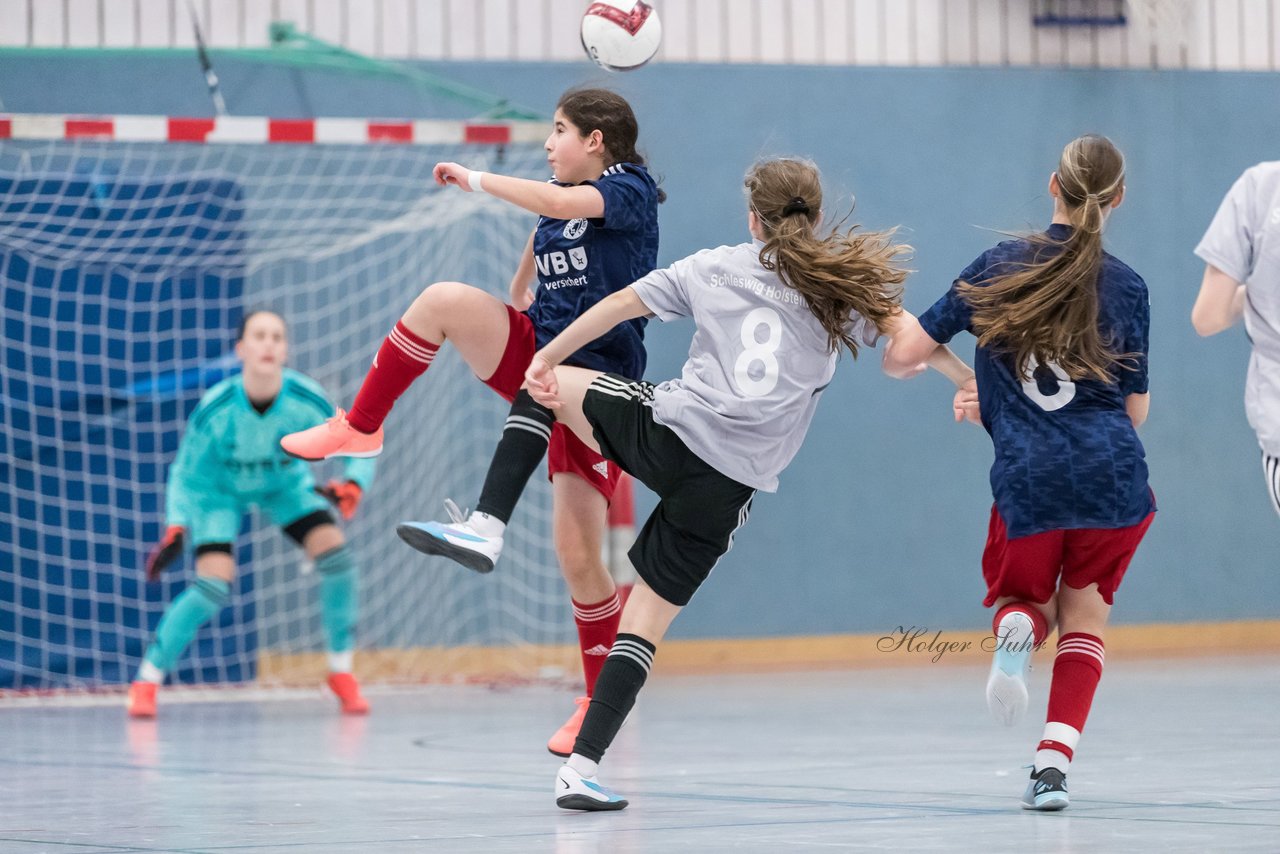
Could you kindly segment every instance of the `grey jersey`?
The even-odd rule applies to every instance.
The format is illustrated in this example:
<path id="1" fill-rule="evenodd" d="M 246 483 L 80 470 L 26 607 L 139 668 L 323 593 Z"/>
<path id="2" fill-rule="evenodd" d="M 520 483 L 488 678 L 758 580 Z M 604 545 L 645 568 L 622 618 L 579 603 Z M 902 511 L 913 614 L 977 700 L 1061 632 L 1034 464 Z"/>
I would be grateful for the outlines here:
<path id="1" fill-rule="evenodd" d="M 1244 321 L 1253 346 L 1246 384 L 1246 413 L 1263 449 L 1270 455 L 1280 456 L 1280 161 L 1259 164 L 1245 171 L 1229 191 L 1195 252 L 1200 258 L 1246 286 Z"/>
<path id="2" fill-rule="evenodd" d="M 759 490 L 775 492 L 779 475 L 799 450 L 817 406 L 819 395 L 831 380 L 840 353 L 830 351 L 827 335 L 800 295 L 759 262 L 760 242 L 704 250 L 649 274 L 631 286 L 653 314 L 663 321 L 691 316 L 697 325 L 681 378 L 658 384 L 651 405 L 655 420 L 673 430 L 695 454 L 726 476 Z M 873 325 L 855 314 L 853 334 L 863 343 L 873 347 L 879 335 Z"/>

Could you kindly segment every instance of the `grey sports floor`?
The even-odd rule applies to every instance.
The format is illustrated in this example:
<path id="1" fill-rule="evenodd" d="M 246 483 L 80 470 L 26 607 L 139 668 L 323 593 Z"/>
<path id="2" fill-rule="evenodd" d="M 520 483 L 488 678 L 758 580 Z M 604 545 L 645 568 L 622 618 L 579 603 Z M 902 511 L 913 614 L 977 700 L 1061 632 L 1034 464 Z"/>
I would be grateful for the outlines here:
<path id="1" fill-rule="evenodd" d="M 440 686 L 369 694 L 375 710 L 368 719 L 342 719 L 326 695 L 163 703 L 158 722 L 128 722 L 117 697 L 108 705 L 0 704 L 0 852 L 509 852 L 930 851 L 1013 852 L 1280 851 L 1280 660 L 1257 657 L 1109 663 L 1069 782 L 1073 805 L 1061 814 L 1026 813 L 1017 805 L 1044 714 L 1047 668 L 1033 672 L 1032 714 L 1009 731 L 987 720 L 982 691 L 986 669 L 949 665 L 721 677 L 654 676 L 602 768 L 601 779 L 633 801 L 621 814 L 575 814 L 555 809 L 551 794 L 555 762 L 542 744 L 571 708 L 571 694 L 545 687 Z"/>

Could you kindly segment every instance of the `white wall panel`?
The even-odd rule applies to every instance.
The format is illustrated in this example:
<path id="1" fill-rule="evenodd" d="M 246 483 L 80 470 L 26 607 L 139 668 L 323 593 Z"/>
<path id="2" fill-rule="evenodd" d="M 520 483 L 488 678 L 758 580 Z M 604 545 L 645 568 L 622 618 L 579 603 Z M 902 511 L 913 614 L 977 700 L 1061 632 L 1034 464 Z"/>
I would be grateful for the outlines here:
<path id="1" fill-rule="evenodd" d="M 853 54 L 852 62 L 857 64 L 874 65 L 884 64 L 883 0 L 852 0 L 851 5 L 852 16 L 849 23 L 852 35 Z"/>
<path id="2" fill-rule="evenodd" d="M 586 7 L 586 3 L 578 4 L 564 0 L 547 0 L 545 5 L 548 28 L 548 58 L 561 60 L 566 59 L 578 59 L 584 57 L 581 45 L 580 25 L 581 13 Z"/>
<path id="3" fill-rule="evenodd" d="M 972 50 L 976 64 L 987 65 L 1002 65 L 1006 63 L 1007 51 L 1007 18 L 1000 0 L 977 0 L 972 23 Z"/>
<path id="4" fill-rule="evenodd" d="M 101 0 L 100 4 L 102 25 L 101 40 L 102 45 L 108 47 L 128 47 L 133 45 L 137 23 L 135 15 L 136 5 L 134 0 Z"/>
<path id="5" fill-rule="evenodd" d="M 0 0 L 0 46 L 26 46 L 31 41 L 29 7 L 28 0 Z"/>
<path id="6" fill-rule="evenodd" d="M 943 63 L 950 65 L 969 65 L 977 63 L 976 36 L 977 0 L 952 0 L 942 4 L 943 16 L 943 23 L 945 31 L 943 42 Z"/>
<path id="7" fill-rule="evenodd" d="M 384 55 L 381 42 L 380 23 L 383 3 L 379 0 L 374 2 L 355 0 L 343 0 L 345 21 L 345 44 L 350 49 L 363 54 L 375 56 Z"/>
<path id="8" fill-rule="evenodd" d="M 917 47 L 915 59 L 916 64 L 926 66 L 943 64 L 943 26 L 942 5 L 932 0 L 914 0 L 916 7 L 915 38 Z"/>
<path id="9" fill-rule="evenodd" d="M 1229 0 L 1220 4 L 1215 17 L 1213 32 L 1215 68 L 1222 70 L 1237 70 L 1243 67 L 1242 43 L 1243 37 L 1239 12 L 1239 0 Z"/>
<path id="10" fill-rule="evenodd" d="M 728 56 L 728 28 L 723 20 L 728 4 L 722 0 L 697 0 L 691 6 L 693 12 L 689 29 L 692 34 L 693 52 L 691 56 L 692 61 L 715 63 L 726 61 Z"/>
<path id="11" fill-rule="evenodd" d="M 64 5 L 66 12 L 65 22 L 67 45 L 71 47 L 97 47 L 100 43 L 98 5 L 96 0 L 65 0 Z"/>
<path id="12" fill-rule="evenodd" d="M 728 61 L 739 62 L 749 62 L 756 54 L 758 19 L 751 9 L 747 8 L 749 4 L 743 0 L 733 0 L 733 9 L 722 15 L 721 22 L 725 27 L 728 38 Z"/>
<path id="13" fill-rule="evenodd" d="M 900 0 L 883 5 L 883 22 L 884 46 L 882 55 L 883 61 L 886 65 L 903 66 L 914 65 L 917 48 L 914 38 L 914 28 L 915 20 L 913 0 Z"/>
<path id="14" fill-rule="evenodd" d="M 1280 71 L 1280 0 L 1129 0 L 1126 27 L 1034 27 L 1031 21 L 1037 0 L 651 0 L 663 18 L 665 37 L 657 61 L 801 63 L 888 65 L 1008 65 Z M 207 42 L 216 47 L 259 47 L 267 44 L 267 24 L 273 20 L 290 20 L 305 32 L 369 55 L 392 58 L 575 61 L 581 57 L 577 25 L 588 0 L 195 0 Z M 193 44 L 186 0 L 0 0 L 0 45 L 48 47 L 188 47 Z"/>
<path id="15" fill-rule="evenodd" d="M 338 44 L 343 44 L 343 30 L 345 22 L 343 12 L 343 0 L 309 0 L 309 10 L 312 15 L 310 32 L 319 38 Z"/>
<path id="16" fill-rule="evenodd" d="M 549 24 L 545 7 L 545 0 L 524 0 L 515 4 L 514 14 L 515 26 L 521 36 L 515 41 L 513 59 L 536 61 L 547 55 L 549 44 Z"/>
<path id="17" fill-rule="evenodd" d="M 309 0 L 272 0 L 271 4 L 273 16 L 278 20 L 293 22 L 296 27 L 305 32 L 313 32 L 311 20 Z M 416 5 L 418 0 L 408 0 Z"/>

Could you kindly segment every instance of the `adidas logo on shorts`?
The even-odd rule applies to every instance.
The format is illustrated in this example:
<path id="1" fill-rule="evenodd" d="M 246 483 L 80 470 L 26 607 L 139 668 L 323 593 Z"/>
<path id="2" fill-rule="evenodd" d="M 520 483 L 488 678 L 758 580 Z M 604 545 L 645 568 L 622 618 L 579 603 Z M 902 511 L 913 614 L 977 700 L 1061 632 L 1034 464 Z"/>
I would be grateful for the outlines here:
<path id="1" fill-rule="evenodd" d="M 592 469 L 602 477 L 608 480 L 609 474 L 607 461 L 601 461 L 592 465 Z"/>

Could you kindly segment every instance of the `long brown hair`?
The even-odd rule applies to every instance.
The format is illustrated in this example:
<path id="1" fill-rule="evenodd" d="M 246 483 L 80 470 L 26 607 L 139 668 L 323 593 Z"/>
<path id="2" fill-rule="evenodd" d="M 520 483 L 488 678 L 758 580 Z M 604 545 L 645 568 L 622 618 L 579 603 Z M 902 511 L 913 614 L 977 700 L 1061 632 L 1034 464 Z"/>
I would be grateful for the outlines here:
<path id="1" fill-rule="evenodd" d="M 1091 378 L 1114 383 L 1114 368 L 1127 367 L 1134 354 L 1112 352 L 1112 344 L 1099 329 L 1098 279 L 1103 259 L 1102 233 L 1106 211 L 1124 190 L 1124 156 L 1107 137 L 1088 134 L 1071 141 L 1063 150 L 1056 174 L 1060 198 L 1073 226 L 1071 235 L 1061 242 L 1041 235 L 1028 237 L 1033 249 L 1031 260 L 998 274 L 983 287 L 961 282 L 957 291 L 972 309 L 972 323 L 980 345 L 1011 353 L 1019 377 L 1027 380 L 1031 359 L 1040 364 L 1054 362 L 1073 380 Z"/>
<path id="2" fill-rule="evenodd" d="M 589 135 L 593 130 L 600 130 L 607 155 L 606 167 L 619 163 L 632 163 L 645 166 L 646 161 L 636 148 L 638 137 L 638 123 L 631 107 L 625 98 L 610 90 L 599 88 L 580 88 L 566 91 L 560 98 L 557 107 L 578 129 L 583 136 Z M 658 189 L 658 202 L 666 201 L 666 192 Z"/>
<path id="3" fill-rule="evenodd" d="M 759 161 L 750 168 L 744 181 L 748 202 L 763 228 L 765 244 L 760 253 L 760 262 L 803 296 L 808 307 L 826 331 L 832 353 L 845 346 L 856 359 L 858 346 L 850 328 L 850 314 L 856 311 L 886 334 L 891 319 L 901 311 L 901 286 L 909 272 L 895 263 L 912 248 L 892 242 L 893 231 L 856 233 L 857 225 L 842 231 L 836 225 L 823 237 L 815 232 L 822 215 L 822 191 L 818 167 L 806 159 L 779 158 Z"/>

